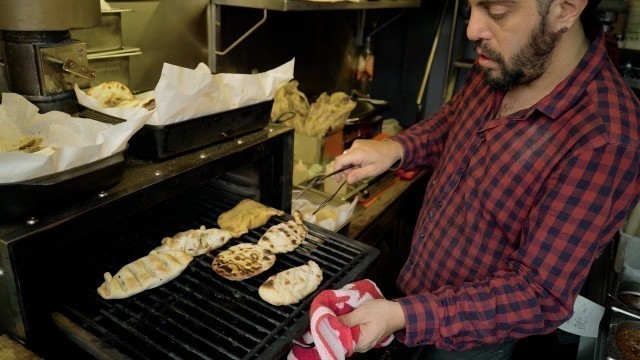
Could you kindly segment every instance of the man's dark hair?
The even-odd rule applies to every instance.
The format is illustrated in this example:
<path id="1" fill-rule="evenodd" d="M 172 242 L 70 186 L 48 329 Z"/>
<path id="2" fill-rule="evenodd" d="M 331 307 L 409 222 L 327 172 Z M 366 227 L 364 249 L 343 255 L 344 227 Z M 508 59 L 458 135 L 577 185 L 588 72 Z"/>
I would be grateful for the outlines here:
<path id="1" fill-rule="evenodd" d="M 596 10 L 601 0 L 588 0 L 587 4 L 581 15 L 581 19 L 585 20 L 586 19 L 592 19 L 597 18 Z M 543 17 L 547 16 L 549 12 L 551 3 L 554 1 L 552 0 L 537 0 L 537 3 L 540 15 Z"/>
<path id="2" fill-rule="evenodd" d="M 595 15 L 596 9 L 601 0 L 588 0 L 588 2 L 584 10 L 583 9 L 583 14 L 588 15 Z M 540 11 L 540 14 L 544 16 L 547 15 L 551 4 L 553 0 L 537 0 L 538 7 Z"/>
<path id="3" fill-rule="evenodd" d="M 597 6 L 598 6 L 601 1 L 602 0 L 589 0 L 587 5 L 584 10 L 583 13 L 592 15 L 595 14 Z"/>

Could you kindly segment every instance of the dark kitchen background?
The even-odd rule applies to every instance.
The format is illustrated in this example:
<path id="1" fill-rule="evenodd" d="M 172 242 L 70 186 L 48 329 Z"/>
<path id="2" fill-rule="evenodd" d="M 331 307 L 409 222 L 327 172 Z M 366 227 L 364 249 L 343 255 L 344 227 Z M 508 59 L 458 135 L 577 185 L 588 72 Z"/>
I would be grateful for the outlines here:
<path id="1" fill-rule="evenodd" d="M 103 81 L 115 79 L 126 84 L 134 91 L 145 91 L 155 88 L 164 62 L 194 69 L 200 62 L 208 64 L 214 73 L 253 73 L 267 71 L 295 57 L 295 78 L 300 84 L 299 88 L 311 100 L 325 92 L 342 91 L 388 101 L 391 105 L 384 117 L 395 119 L 405 128 L 438 109 L 464 78 L 464 73 L 472 61 L 472 53 L 465 39 L 464 1 L 448 0 L 372 0 L 389 6 L 361 9 L 355 4 L 336 9 L 328 4 L 303 9 L 285 8 L 286 1 L 266 0 L 162 0 L 158 1 L 107 1 L 111 7 L 127 11 L 102 15 L 105 19 L 114 17 L 121 37 L 123 51 L 115 57 L 95 55 L 90 61 L 103 76 Z M 361 234 L 380 249 L 382 253 L 367 274 L 379 280 L 388 296 L 393 297 L 393 280 L 404 255 L 417 213 L 423 179 L 387 211 L 388 218 L 375 223 L 386 231 L 376 234 L 377 227 Z M 621 48 L 611 57 L 634 90 L 640 89 L 640 47 L 638 38 L 640 12 L 626 1 L 603 0 L 598 12 L 607 32 Z M 599 339 L 581 338 L 559 330 L 547 335 L 532 337 L 518 344 L 515 359 L 603 359 L 607 350 L 609 316 L 603 320 Z M 614 280 L 611 269 L 613 248 L 597 259 L 583 295 L 604 305 Z M 267 147 L 267 155 L 255 153 L 263 150 L 241 150 L 256 158 L 274 157 L 281 167 L 292 161 L 280 150 L 292 147 L 289 135 L 278 134 L 273 140 L 255 140 L 259 146 Z M 372 81 L 358 81 L 353 72 L 358 55 L 368 50 L 375 57 Z M 363 359 L 406 359 L 409 350 L 395 342 L 391 347 L 355 357 Z M 0 71 L 0 92 L 9 91 L 4 71 Z M 232 168 L 231 161 L 223 161 L 226 168 L 206 171 L 218 174 Z M 271 202 L 283 205 L 282 194 L 274 194 Z M 164 184 L 160 190 L 169 193 L 177 191 Z M 142 198 L 150 203 L 153 196 L 150 192 Z M 383 241 L 377 237 L 390 236 L 390 240 Z"/>

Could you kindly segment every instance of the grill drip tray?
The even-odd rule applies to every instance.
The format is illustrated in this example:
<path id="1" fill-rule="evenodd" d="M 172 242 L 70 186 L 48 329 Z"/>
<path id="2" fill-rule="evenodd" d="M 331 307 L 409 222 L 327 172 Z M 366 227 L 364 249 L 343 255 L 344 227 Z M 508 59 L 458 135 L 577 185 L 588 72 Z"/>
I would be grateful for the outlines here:
<path id="1" fill-rule="evenodd" d="M 309 305 L 315 294 L 325 289 L 340 287 L 360 277 L 378 254 L 377 249 L 309 224 L 307 240 L 292 253 L 277 254 L 275 266 L 258 276 L 239 282 L 227 280 L 214 273 L 210 266 L 213 257 L 220 251 L 241 242 L 256 243 L 269 226 L 292 219 L 290 215 L 283 217 L 272 217 L 268 224 L 231 241 L 219 250 L 197 257 L 179 277 L 164 285 L 121 300 L 104 300 L 95 291 L 103 280 L 103 273 L 108 271 L 114 274 L 124 265 L 146 254 L 158 245 L 163 237 L 203 225 L 215 228 L 218 215 L 234 206 L 240 199 L 221 194 L 205 185 L 188 194 L 165 202 L 126 221 L 96 232 L 74 242 L 65 252 L 69 258 L 55 260 L 58 267 L 63 264 L 62 278 L 52 281 L 51 292 L 57 295 L 59 307 L 53 315 L 54 321 L 63 332 L 80 346 L 97 358 L 166 359 L 258 359 L 279 358 L 288 351 L 292 339 L 300 335 L 308 324 Z M 286 269 L 304 264 L 311 259 L 318 263 L 323 271 L 323 281 L 317 291 L 298 304 L 276 307 L 261 300 L 257 289 L 269 276 Z"/>

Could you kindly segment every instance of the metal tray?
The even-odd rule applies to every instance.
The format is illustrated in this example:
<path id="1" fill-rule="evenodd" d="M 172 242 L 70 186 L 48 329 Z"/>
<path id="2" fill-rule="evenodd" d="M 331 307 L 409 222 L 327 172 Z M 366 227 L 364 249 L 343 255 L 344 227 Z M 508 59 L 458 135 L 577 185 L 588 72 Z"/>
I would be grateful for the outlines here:
<path id="1" fill-rule="evenodd" d="M 49 211 L 54 207 L 77 199 L 82 196 L 108 187 L 119 181 L 124 172 L 125 167 L 124 154 L 126 149 L 108 157 L 63 171 L 23 181 L 17 182 L 0 184 L 0 223 L 9 218 L 15 218 L 27 214 L 32 216 Z"/>
<path id="2" fill-rule="evenodd" d="M 608 331 L 606 351 L 606 355 L 605 359 L 610 360 L 626 360 L 621 355 L 617 346 L 615 342 L 615 337 L 618 331 L 625 328 L 640 330 L 640 322 L 632 318 L 620 313 L 614 311 L 612 315 L 610 326 Z"/>
<path id="3" fill-rule="evenodd" d="M 162 159 L 181 154 L 203 147 L 227 140 L 237 136 L 262 129 L 269 123 L 273 100 L 266 101 L 240 108 L 166 125 L 145 125 L 137 132 L 133 136 L 129 142 L 131 155 L 149 159 Z M 118 122 L 123 120 L 89 109 L 80 112 L 80 116 L 106 122 Z"/>
<path id="4" fill-rule="evenodd" d="M 623 296 L 626 295 L 636 296 L 640 296 L 640 283 L 633 281 L 623 281 L 617 284 L 615 294 L 616 295 L 612 297 L 616 300 L 616 306 L 620 306 L 625 310 L 630 312 L 636 315 L 640 316 L 640 304 L 639 306 L 636 300 L 635 304 L 625 300 Z"/>

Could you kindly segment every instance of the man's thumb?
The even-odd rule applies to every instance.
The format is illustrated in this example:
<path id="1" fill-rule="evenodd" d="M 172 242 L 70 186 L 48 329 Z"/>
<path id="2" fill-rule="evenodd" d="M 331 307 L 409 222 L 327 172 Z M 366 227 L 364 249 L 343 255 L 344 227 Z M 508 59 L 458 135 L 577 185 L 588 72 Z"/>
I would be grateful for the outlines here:
<path id="1" fill-rule="evenodd" d="M 350 313 L 339 316 L 338 318 L 343 324 L 349 327 L 353 327 L 355 325 L 355 321 L 353 316 L 351 314 L 353 313 Z"/>

